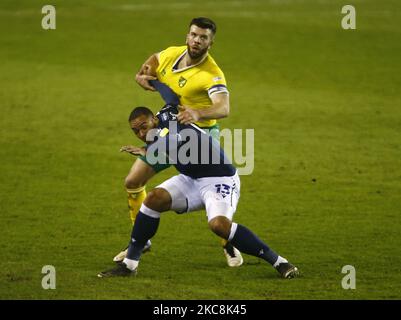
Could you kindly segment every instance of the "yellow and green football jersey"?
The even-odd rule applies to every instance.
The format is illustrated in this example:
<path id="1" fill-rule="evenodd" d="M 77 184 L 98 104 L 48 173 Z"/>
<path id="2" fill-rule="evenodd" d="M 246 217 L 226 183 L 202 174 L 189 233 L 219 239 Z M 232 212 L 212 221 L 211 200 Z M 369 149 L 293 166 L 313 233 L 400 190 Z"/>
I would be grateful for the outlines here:
<path id="1" fill-rule="evenodd" d="M 178 64 L 186 52 L 187 46 L 181 46 L 177 47 L 170 47 L 159 53 L 159 65 L 156 71 L 158 79 L 170 87 L 180 98 L 180 103 L 193 109 L 202 109 L 212 107 L 212 102 L 210 98 L 213 94 L 224 92 L 228 93 L 225 78 L 223 73 L 214 60 L 209 54 L 199 63 L 195 65 L 181 69 L 177 69 Z M 209 127 L 216 124 L 216 119 L 197 122 L 196 124 L 202 127 Z"/>

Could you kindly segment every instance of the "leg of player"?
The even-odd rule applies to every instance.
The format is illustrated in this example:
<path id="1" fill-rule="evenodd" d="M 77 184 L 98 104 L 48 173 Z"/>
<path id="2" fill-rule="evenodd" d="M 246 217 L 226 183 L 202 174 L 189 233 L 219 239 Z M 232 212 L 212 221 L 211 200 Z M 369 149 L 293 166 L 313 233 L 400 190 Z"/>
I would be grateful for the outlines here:
<path id="1" fill-rule="evenodd" d="M 221 237 L 221 243 L 226 260 L 229 267 L 238 267 L 242 265 L 243 263 L 243 258 L 239 250 L 235 248 L 232 244 L 225 239 Z M 216 124 L 210 127 L 202 128 L 204 130 L 210 135 L 218 142 L 220 141 L 220 128 L 218 124 L 216 122 Z"/>
<path id="2" fill-rule="evenodd" d="M 284 258 L 280 256 L 272 250 L 250 230 L 244 226 L 230 221 L 227 217 L 222 215 L 220 216 L 216 216 L 209 221 L 209 226 L 212 231 L 219 236 L 226 239 L 242 252 L 251 255 L 261 258 L 271 264 L 280 274 L 284 278 L 292 278 L 298 275 L 298 269 L 290 263 Z"/>
<path id="3" fill-rule="evenodd" d="M 130 171 L 125 180 L 125 185 L 128 196 L 128 203 L 130 218 L 133 225 L 135 222 L 135 220 L 143 201 L 146 197 L 146 184 L 156 173 L 152 167 L 142 160 L 139 157 L 134 163 Z M 128 247 L 126 247 L 113 258 L 113 261 L 118 263 L 122 261 L 126 257 L 127 253 Z M 144 252 L 150 250 L 151 242 L 149 241 L 144 248 Z"/>
<path id="4" fill-rule="evenodd" d="M 221 243 L 223 247 L 223 251 L 227 261 L 228 266 L 231 267 L 238 267 L 242 265 L 243 263 L 243 258 L 239 250 L 233 246 L 230 242 L 225 239 L 221 238 Z"/>
<path id="5" fill-rule="evenodd" d="M 145 199 L 136 217 L 135 223 L 132 230 L 130 243 L 127 254 L 122 263 L 117 264 L 115 268 L 99 273 L 97 277 L 106 277 L 127 276 L 136 275 L 139 262 L 144 247 L 149 239 L 150 239 L 156 234 L 158 227 L 161 213 L 170 209 L 172 201 L 170 194 L 165 190 L 161 188 L 156 188 L 149 193 Z"/>

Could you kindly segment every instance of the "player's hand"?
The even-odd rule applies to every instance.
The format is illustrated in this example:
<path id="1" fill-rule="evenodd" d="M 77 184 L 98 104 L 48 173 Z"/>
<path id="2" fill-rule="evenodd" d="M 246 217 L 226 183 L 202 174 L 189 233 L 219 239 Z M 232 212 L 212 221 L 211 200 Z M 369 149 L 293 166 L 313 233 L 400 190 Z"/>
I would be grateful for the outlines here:
<path id="1" fill-rule="evenodd" d="M 157 90 L 152 86 L 150 85 L 149 80 L 157 80 L 157 78 L 153 76 L 142 74 L 143 75 L 137 74 L 136 73 L 135 79 L 136 81 L 140 86 L 146 90 L 155 91 Z"/>
<path id="2" fill-rule="evenodd" d="M 120 152 L 126 152 L 136 156 L 145 156 L 146 154 L 146 149 L 143 147 L 138 147 L 127 145 L 129 146 L 124 146 L 120 148 Z"/>
<path id="3" fill-rule="evenodd" d="M 179 106 L 179 112 L 177 118 L 179 122 L 186 125 L 196 122 L 200 120 L 200 115 L 199 111 L 183 106 Z"/>
<path id="4" fill-rule="evenodd" d="M 146 64 L 144 65 L 143 65 L 140 71 L 136 74 L 135 79 L 138 84 L 143 88 L 146 90 L 155 91 L 157 90 L 154 87 L 150 85 L 149 81 L 152 80 L 157 80 L 157 77 L 155 77 L 155 72 L 153 71 L 151 66 L 147 64 Z"/>

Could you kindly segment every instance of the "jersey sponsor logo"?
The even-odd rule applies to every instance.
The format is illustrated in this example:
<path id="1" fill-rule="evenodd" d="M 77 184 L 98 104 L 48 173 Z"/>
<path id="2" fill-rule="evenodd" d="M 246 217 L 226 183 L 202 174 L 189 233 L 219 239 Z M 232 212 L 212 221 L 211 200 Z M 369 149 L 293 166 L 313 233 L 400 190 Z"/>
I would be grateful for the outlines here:
<path id="1" fill-rule="evenodd" d="M 216 77 L 215 78 L 214 76 L 213 81 L 218 82 L 216 81 L 222 80 L 222 77 L 218 76 Z"/>
<path id="2" fill-rule="evenodd" d="M 161 116 L 163 121 L 167 121 L 168 119 L 168 114 L 166 113 L 162 113 Z"/>
<path id="3" fill-rule="evenodd" d="M 185 78 L 181 76 L 178 81 L 178 84 L 180 88 L 184 87 L 187 82 L 187 78 L 186 80 Z"/>

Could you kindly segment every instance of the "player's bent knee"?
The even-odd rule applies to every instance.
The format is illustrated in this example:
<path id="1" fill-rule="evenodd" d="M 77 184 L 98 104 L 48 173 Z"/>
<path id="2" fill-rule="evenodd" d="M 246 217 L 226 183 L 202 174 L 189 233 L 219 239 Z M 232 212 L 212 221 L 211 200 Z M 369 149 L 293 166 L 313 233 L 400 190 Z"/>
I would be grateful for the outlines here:
<path id="1" fill-rule="evenodd" d="M 223 238 L 226 239 L 229 237 L 231 228 L 231 221 L 224 216 L 217 216 L 208 222 L 210 228 L 214 233 Z"/>
<path id="2" fill-rule="evenodd" d="M 132 175 L 128 175 L 125 179 L 125 187 L 128 189 L 136 189 L 142 187 L 146 184 L 146 181 L 142 181 L 142 179 L 138 179 L 138 178 Z"/>
<path id="3" fill-rule="evenodd" d="M 156 188 L 149 192 L 144 201 L 144 204 L 151 209 L 160 212 L 162 212 L 170 210 L 171 206 L 171 197 L 169 193 L 164 189 L 160 188 Z"/>
<path id="4" fill-rule="evenodd" d="M 150 179 L 154 176 L 155 172 L 153 168 L 146 163 L 140 159 L 137 159 L 133 165 L 129 173 L 125 179 L 125 187 L 128 189 L 136 189 L 145 186 L 149 179 Z"/>

